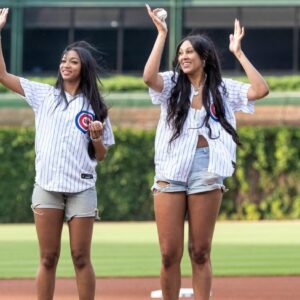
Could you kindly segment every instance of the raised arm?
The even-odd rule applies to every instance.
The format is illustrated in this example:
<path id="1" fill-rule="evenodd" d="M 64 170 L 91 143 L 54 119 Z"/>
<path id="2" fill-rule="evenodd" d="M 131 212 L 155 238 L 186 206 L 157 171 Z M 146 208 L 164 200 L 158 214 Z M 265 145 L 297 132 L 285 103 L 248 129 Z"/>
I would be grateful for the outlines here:
<path id="1" fill-rule="evenodd" d="M 144 81 L 148 86 L 156 91 L 161 92 L 163 89 L 163 81 L 162 77 L 158 74 L 162 55 L 164 47 L 168 29 L 167 28 L 166 22 L 161 20 L 155 14 L 161 9 L 155 9 L 152 11 L 150 7 L 146 3 L 147 10 L 150 17 L 158 30 L 158 34 L 152 50 L 145 66 L 143 76 Z"/>
<path id="2" fill-rule="evenodd" d="M 5 26 L 9 9 L 7 8 L 2 8 L 4 9 L 0 9 L 0 83 L 1 83 L 9 89 L 23 96 L 25 95 L 22 86 L 21 86 L 19 77 L 16 76 L 7 72 L 2 50 L 1 32 L 3 27 Z"/>
<path id="3" fill-rule="evenodd" d="M 235 56 L 238 60 L 242 66 L 248 78 L 250 85 L 251 85 L 248 91 L 248 99 L 253 100 L 260 99 L 264 97 L 269 93 L 269 89 L 267 83 L 257 69 L 253 66 L 244 53 L 241 48 L 241 41 L 243 37 L 245 32 L 243 27 L 241 27 L 240 23 L 236 18 L 234 25 L 234 33 L 230 35 L 229 49 Z"/>

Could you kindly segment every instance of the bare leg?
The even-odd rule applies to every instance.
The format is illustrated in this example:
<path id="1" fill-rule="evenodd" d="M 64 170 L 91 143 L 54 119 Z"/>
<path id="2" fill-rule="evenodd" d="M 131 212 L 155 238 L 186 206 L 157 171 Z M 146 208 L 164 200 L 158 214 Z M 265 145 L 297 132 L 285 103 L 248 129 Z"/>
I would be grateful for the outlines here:
<path id="1" fill-rule="evenodd" d="M 91 248 L 92 233 L 93 231 L 94 217 L 89 217 L 79 218 L 74 217 L 69 223 L 69 228 L 71 249 L 71 253 L 75 270 L 76 275 L 77 287 L 79 295 L 79 300 L 94 300 L 95 296 L 95 274 L 91 262 L 90 252 Z"/>
<path id="2" fill-rule="evenodd" d="M 210 296 L 212 277 L 212 273 L 210 256 L 212 239 L 216 220 L 219 212 L 222 198 L 222 192 L 219 190 L 215 190 L 210 192 L 191 195 L 188 196 L 189 229 L 189 251 L 192 265 L 194 294 L 195 300 L 208 300 Z"/>
<path id="3" fill-rule="evenodd" d="M 60 253 L 60 244 L 63 221 L 64 212 L 63 210 L 48 208 L 35 208 L 36 213 L 34 215 L 40 250 L 40 262 L 38 270 L 36 279 L 37 287 L 37 300 L 52 300 L 54 292 L 55 284 L 55 277 L 56 269 Z"/>
<path id="4" fill-rule="evenodd" d="M 158 232 L 162 260 L 162 264 L 160 277 L 163 296 L 163 300 L 177 300 L 179 292 L 181 281 L 180 264 L 183 252 L 184 222 L 186 211 L 186 197 L 185 193 L 172 193 L 156 192 L 154 195 L 154 205 L 156 221 Z"/>

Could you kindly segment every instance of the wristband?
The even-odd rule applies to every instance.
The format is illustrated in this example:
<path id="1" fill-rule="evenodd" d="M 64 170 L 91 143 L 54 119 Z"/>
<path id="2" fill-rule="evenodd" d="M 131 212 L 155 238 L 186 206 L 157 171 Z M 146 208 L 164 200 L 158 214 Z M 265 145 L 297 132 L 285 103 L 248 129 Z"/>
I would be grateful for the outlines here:
<path id="1" fill-rule="evenodd" d="M 100 141 L 102 140 L 101 136 L 97 137 L 98 138 L 93 138 L 90 136 L 91 141 L 95 142 Z"/>

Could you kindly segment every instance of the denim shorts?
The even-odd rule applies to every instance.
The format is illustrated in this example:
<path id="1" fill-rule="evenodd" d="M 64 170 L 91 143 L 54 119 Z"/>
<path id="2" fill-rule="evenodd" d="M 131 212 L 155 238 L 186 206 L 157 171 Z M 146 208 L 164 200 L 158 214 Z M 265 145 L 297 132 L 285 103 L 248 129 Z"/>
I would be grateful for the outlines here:
<path id="1" fill-rule="evenodd" d="M 211 173 L 207 171 L 209 162 L 209 147 L 204 147 L 202 148 L 197 148 L 195 154 L 191 169 L 188 178 L 186 182 L 170 180 L 161 176 L 154 176 L 154 185 L 152 186 L 152 190 L 154 193 L 161 192 L 184 192 L 187 194 L 193 194 L 211 191 L 216 189 L 220 189 L 223 192 L 227 191 L 223 183 L 224 178 L 216 174 Z M 167 184 L 160 184 L 159 181 L 167 182 Z"/>
<path id="2" fill-rule="evenodd" d="M 93 217 L 97 220 L 100 219 L 98 214 L 97 203 L 97 195 L 95 187 L 90 188 L 81 192 L 75 193 L 67 193 L 48 191 L 42 188 L 37 184 L 35 184 L 32 196 L 32 203 L 31 207 L 34 213 L 41 214 L 34 209 L 39 208 L 51 208 L 60 209 L 65 211 L 65 217 L 66 221 L 70 221 L 74 217 Z"/>

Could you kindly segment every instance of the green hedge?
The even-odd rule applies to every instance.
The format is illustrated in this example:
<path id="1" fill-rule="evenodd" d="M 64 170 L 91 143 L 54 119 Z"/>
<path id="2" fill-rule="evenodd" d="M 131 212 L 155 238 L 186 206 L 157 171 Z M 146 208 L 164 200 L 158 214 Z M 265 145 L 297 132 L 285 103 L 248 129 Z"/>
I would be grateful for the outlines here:
<path id="1" fill-rule="evenodd" d="M 286 76 L 264 76 L 269 86 L 270 91 L 274 92 L 274 91 L 278 92 L 285 91 L 300 91 L 300 76 L 294 75 L 288 75 Z M 244 77 L 235 77 L 236 80 L 240 80 L 246 82 L 247 82 L 247 78 L 243 76 Z"/>
<path id="2" fill-rule="evenodd" d="M 148 89 L 143 81 L 142 77 L 119 75 L 110 77 L 101 79 L 102 84 L 103 86 L 102 87 L 105 92 L 115 92 L 136 91 L 144 91 Z M 54 85 L 56 81 L 56 77 L 29 77 L 29 79 L 39 82 L 48 83 L 46 84 Z M 8 89 L 1 84 L 0 85 L 0 93 L 5 93 L 9 91 Z"/>
<path id="3" fill-rule="evenodd" d="M 232 178 L 226 179 L 226 184 L 229 190 L 224 196 L 220 215 L 220 219 L 246 219 L 250 220 L 267 219 L 300 218 L 300 128 L 293 127 L 275 127 L 271 128 L 257 127 L 243 127 L 239 131 L 244 147 L 238 150 L 238 164 L 236 173 Z M 153 220 L 152 196 L 150 190 L 154 174 L 153 155 L 154 131 L 115 129 L 116 145 L 111 148 L 105 161 L 101 162 L 98 167 L 98 180 L 97 185 L 99 204 L 102 220 Z M 4 223 L 13 222 L 32 222 L 32 215 L 30 207 L 31 196 L 34 178 L 34 133 L 32 129 L 2 128 L 0 132 L 0 157 L 1 163 L 0 174 L 1 178 L 0 185 L 0 222 Z"/>
<path id="4" fill-rule="evenodd" d="M 269 219 L 300 218 L 300 127 L 275 127 L 271 128 L 257 127 L 242 127 L 239 132 L 243 142 L 243 149 L 238 150 L 237 160 L 238 164 L 236 173 L 233 177 L 226 180 L 230 190 L 223 203 L 221 218 L 242 219 L 252 220 Z"/>
<path id="5" fill-rule="evenodd" d="M 104 91 L 109 92 L 114 92 L 137 91 L 143 91 L 147 90 L 147 88 L 143 81 L 142 77 L 132 76 L 118 75 L 102 79 L 103 87 Z M 300 91 L 300 76 L 291 75 L 289 76 L 265 76 L 268 83 L 271 91 Z M 41 77 L 43 78 L 35 77 L 31 77 L 30 79 L 41 82 L 47 83 L 53 86 L 57 78 L 53 77 Z M 9 91 L 2 85 L 0 85 L 0 93 L 4 93 Z M 246 77 L 232 77 L 242 81 L 247 81 Z"/>

